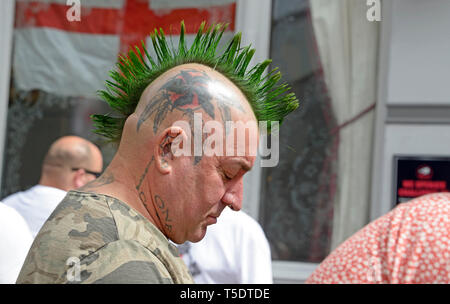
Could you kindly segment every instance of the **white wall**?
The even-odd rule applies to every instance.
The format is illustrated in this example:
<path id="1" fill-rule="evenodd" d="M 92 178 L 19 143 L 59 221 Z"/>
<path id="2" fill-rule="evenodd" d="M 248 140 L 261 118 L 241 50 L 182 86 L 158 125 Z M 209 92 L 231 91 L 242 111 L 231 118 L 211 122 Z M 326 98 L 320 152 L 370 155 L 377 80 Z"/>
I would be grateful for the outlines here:
<path id="1" fill-rule="evenodd" d="M 450 0 L 394 0 L 392 7 L 392 25 L 391 29 L 390 62 L 388 73 L 389 80 L 387 102 L 394 104 L 421 104 L 425 103 L 444 104 L 450 104 Z"/>
<path id="2" fill-rule="evenodd" d="M 388 212 L 392 207 L 393 154 L 450 156 L 450 0 L 384 0 L 382 10 L 382 31 L 380 45 L 378 97 L 372 183 L 372 199 L 371 218 L 374 219 Z"/>

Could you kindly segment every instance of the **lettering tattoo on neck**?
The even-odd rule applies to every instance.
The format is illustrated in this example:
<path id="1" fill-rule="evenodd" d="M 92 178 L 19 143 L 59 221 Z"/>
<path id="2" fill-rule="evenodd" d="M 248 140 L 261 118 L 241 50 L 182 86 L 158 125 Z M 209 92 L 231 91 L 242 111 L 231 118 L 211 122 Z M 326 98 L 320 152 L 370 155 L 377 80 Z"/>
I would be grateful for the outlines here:
<path id="1" fill-rule="evenodd" d="M 168 224 L 168 223 L 172 221 L 169 217 L 169 210 L 164 202 L 159 195 L 155 195 L 154 199 L 155 203 L 158 208 L 156 211 L 156 215 L 162 224 L 161 218 L 159 213 L 160 213 L 165 216 L 164 217 L 164 226 L 170 233 L 172 230 L 172 225 Z M 141 177 L 140 177 L 138 185 L 136 185 L 136 189 L 138 192 L 140 201 L 142 202 L 145 208 L 150 215 L 150 212 L 147 199 L 144 192 L 141 188 L 143 181 L 145 178 L 147 174 L 150 167 L 154 160 L 154 156 L 153 155 L 151 159 L 148 163 Z M 166 143 L 166 138 L 165 141 Z"/>
<path id="2" fill-rule="evenodd" d="M 167 223 L 172 221 L 169 217 L 169 210 L 165 203 L 159 195 L 155 195 L 154 199 L 155 201 L 156 206 L 158 207 L 159 211 L 157 209 L 157 215 L 158 219 L 162 222 L 159 214 L 161 211 L 161 215 L 165 215 L 164 219 L 165 223 L 164 222 L 164 226 L 170 233 L 172 230 L 172 225 L 171 225 Z"/>
<path id="3" fill-rule="evenodd" d="M 149 214 L 151 214 L 147 205 L 148 203 L 144 192 L 141 188 L 143 181 L 145 178 L 148 172 L 148 170 L 150 166 L 154 160 L 154 156 L 153 155 L 151 159 L 147 164 L 143 174 L 140 177 L 138 185 L 136 185 L 136 189 L 138 193 L 140 201 L 142 202 L 145 208 Z"/>
<path id="4" fill-rule="evenodd" d="M 221 91 L 226 91 L 225 85 L 218 81 L 211 78 L 203 71 L 192 69 L 181 70 L 177 75 L 169 79 L 159 90 L 155 97 L 151 99 L 139 117 L 137 125 L 137 132 L 139 132 L 140 127 L 150 116 L 154 115 L 153 131 L 156 135 L 157 130 L 168 114 L 176 110 L 180 111 L 187 116 L 192 128 L 193 114 L 197 111 L 203 110 L 210 118 L 215 119 L 215 104 L 219 104 L 218 108 L 223 122 L 231 120 L 230 106 L 236 107 L 244 113 L 244 110 L 238 101 L 234 100 L 236 96 L 222 96 Z M 218 101 L 213 103 L 214 98 Z M 215 91 L 213 96 L 211 91 Z"/>
<path id="5" fill-rule="evenodd" d="M 148 170 L 150 166 L 154 160 L 154 156 L 153 155 L 151 159 L 148 163 L 144 171 L 144 172 L 140 178 L 138 185 L 136 186 L 136 190 L 139 191 L 140 191 L 140 190 L 142 183 L 146 176 L 148 172 Z"/>

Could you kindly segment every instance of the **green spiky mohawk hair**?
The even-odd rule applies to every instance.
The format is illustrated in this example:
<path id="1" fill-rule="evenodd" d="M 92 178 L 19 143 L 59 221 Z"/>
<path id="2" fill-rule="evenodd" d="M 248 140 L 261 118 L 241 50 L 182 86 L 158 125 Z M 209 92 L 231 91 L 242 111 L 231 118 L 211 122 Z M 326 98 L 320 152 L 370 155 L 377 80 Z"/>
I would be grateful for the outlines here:
<path id="1" fill-rule="evenodd" d="M 205 21 L 200 25 L 198 32 L 192 45 L 188 48 L 185 42 L 185 25 L 182 21 L 178 48 L 170 47 L 162 29 L 154 31 L 151 37 L 156 58 L 152 58 L 148 53 L 142 41 L 143 55 L 138 47 L 130 50 L 127 57 L 120 56 L 117 64 L 118 70 L 111 70 L 110 77 L 115 81 L 106 81 L 106 90 L 99 91 L 100 97 L 109 104 L 112 109 L 119 113 L 120 117 L 115 117 L 110 114 L 102 115 L 91 115 L 95 128 L 94 132 L 103 136 L 113 142 L 119 142 L 121 137 L 124 124 L 128 116 L 134 112 L 142 94 L 147 86 L 163 73 L 176 66 L 188 63 L 199 63 L 213 68 L 228 78 L 243 92 L 251 106 L 258 121 L 277 121 L 281 124 L 284 117 L 298 107 L 298 101 L 294 93 L 287 93 L 291 88 L 286 84 L 277 84 L 281 77 L 281 73 L 275 69 L 263 76 L 263 72 L 270 64 L 272 60 L 266 60 L 247 71 L 248 66 L 255 50 L 248 46 L 240 48 L 241 33 L 237 33 L 230 41 L 224 51 L 218 54 L 216 50 L 227 25 L 218 24 L 205 28 Z M 268 123 L 269 132 L 272 123 Z"/>

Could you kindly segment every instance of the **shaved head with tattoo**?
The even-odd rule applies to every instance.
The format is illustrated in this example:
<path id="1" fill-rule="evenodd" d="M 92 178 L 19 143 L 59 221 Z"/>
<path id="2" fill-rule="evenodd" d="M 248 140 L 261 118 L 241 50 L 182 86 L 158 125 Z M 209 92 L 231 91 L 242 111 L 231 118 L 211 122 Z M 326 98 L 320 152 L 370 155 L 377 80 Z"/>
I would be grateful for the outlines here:
<path id="1" fill-rule="evenodd" d="M 151 222 L 169 238 L 176 243 L 182 243 L 188 240 L 194 242 L 201 240 L 206 232 L 206 225 L 214 223 L 225 207 L 229 206 L 234 210 L 240 210 L 242 206 L 243 176 L 253 165 L 256 156 L 202 156 L 200 160 L 193 155 L 174 157 L 171 144 L 184 136 L 192 139 L 192 134 L 180 127 L 173 126 L 175 122 L 186 121 L 191 125 L 194 113 L 202 113 L 202 124 L 212 120 L 219 121 L 225 127 L 225 119 L 231 120 L 256 123 L 256 118 L 246 98 L 232 82 L 211 68 L 200 64 L 186 64 L 175 67 L 163 74 L 145 89 L 134 113 L 129 116 L 125 123 L 121 142 L 117 154 L 104 174 L 111 178 L 109 183 L 101 185 L 99 180 L 88 186 L 91 191 L 107 194 L 118 198 L 132 206 Z M 224 88 L 222 92 L 213 90 L 218 86 Z M 156 109 L 149 114 L 149 108 Z M 255 127 L 252 132 L 258 132 Z"/>
<path id="2" fill-rule="evenodd" d="M 170 47 L 161 29 L 152 35 L 155 58 L 149 55 L 144 47 L 144 54 L 137 48 L 119 59 L 118 70 L 111 73 L 113 81 L 107 81 L 107 89 L 99 94 L 116 112 L 105 115 L 93 115 L 96 132 L 118 144 L 117 153 L 102 175 L 77 191 L 71 191 L 50 218 L 41 232 L 40 247 L 32 247 L 18 282 L 131 283 L 192 283 L 192 279 L 172 242 L 180 244 L 186 241 L 198 242 L 205 236 L 208 226 L 215 223 L 226 206 L 236 211 L 242 208 L 243 177 L 254 165 L 259 138 L 258 121 L 269 122 L 269 131 L 272 122 L 280 123 L 285 115 L 297 108 L 299 102 L 286 84 L 277 85 L 281 73 L 272 71 L 263 75 L 270 62 L 265 61 L 248 70 L 248 65 L 254 53 L 253 48 L 240 46 L 240 34 L 236 34 L 221 55 L 216 50 L 226 26 L 217 25 L 206 28 L 203 22 L 193 43 L 189 49 L 184 40 L 185 27 L 182 22 L 178 49 Z M 50 247 L 64 241 L 67 247 L 52 254 L 53 262 L 46 262 L 49 258 L 42 247 Z M 77 269 L 65 263 L 72 257 Z"/>

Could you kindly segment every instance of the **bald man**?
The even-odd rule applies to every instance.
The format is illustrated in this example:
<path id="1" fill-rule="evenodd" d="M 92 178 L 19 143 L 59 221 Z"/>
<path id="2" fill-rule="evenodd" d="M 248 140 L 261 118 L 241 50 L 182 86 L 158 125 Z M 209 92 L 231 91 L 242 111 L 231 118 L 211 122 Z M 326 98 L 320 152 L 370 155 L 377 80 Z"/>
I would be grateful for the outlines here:
<path id="1" fill-rule="evenodd" d="M 44 225 L 30 251 L 19 276 L 17 283 L 194 283 L 173 242 L 179 244 L 186 241 L 197 242 L 204 237 L 208 226 L 215 223 L 226 206 L 238 212 L 242 206 L 243 176 L 254 164 L 258 139 L 257 117 L 249 101 L 258 102 L 256 114 L 266 107 L 264 98 L 255 101 L 255 96 L 277 96 L 276 92 L 265 92 L 264 88 L 270 87 L 278 78 L 265 85 L 259 82 L 265 66 L 252 70 L 252 77 L 244 78 L 244 72 L 236 71 L 234 77 L 230 74 L 233 67 L 244 71 L 253 53 L 246 49 L 238 48 L 240 34 L 232 40 L 228 57 L 213 55 L 221 36 L 218 32 L 204 33 L 201 27 L 192 46 L 188 51 L 183 40 L 185 30 L 182 26 L 178 51 L 166 52 L 168 45 L 162 33 L 153 40 L 160 66 L 150 57 L 148 65 L 131 54 L 129 61 L 122 59 L 121 72 L 111 74 L 118 83 L 111 87 L 111 93 L 116 92 L 115 97 L 104 91 L 103 98 L 124 115 L 123 119 L 115 117 L 102 117 L 96 120 L 97 131 L 120 142 L 116 155 L 101 177 L 77 191 L 70 191 L 63 201 Z M 266 115 L 278 120 L 291 109 L 286 102 L 292 99 L 288 98 L 271 104 L 271 109 L 281 108 Z M 240 133 L 238 128 L 226 131 L 225 124 L 237 122 L 249 127 L 243 131 L 256 140 L 228 141 Z M 230 61 L 236 49 L 243 53 L 234 64 Z M 246 88 L 253 88 L 252 99 L 248 99 L 244 93 Z M 219 58 L 231 58 L 226 62 L 218 63 Z M 221 154 L 226 146 L 228 154 Z M 210 143 L 211 136 L 217 139 Z"/>
<path id="2" fill-rule="evenodd" d="M 44 223 L 69 190 L 80 188 L 101 174 L 103 163 L 101 152 L 94 144 L 89 141 L 77 136 L 66 136 L 58 139 L 51 145 L 43 161 L 39 183 L 26 191 L 22 191 L 11 195 L 4 199 L 5 204 L 15 209 L 23 216 L 29 227 L 33 237 L 35 237 Z"/>

